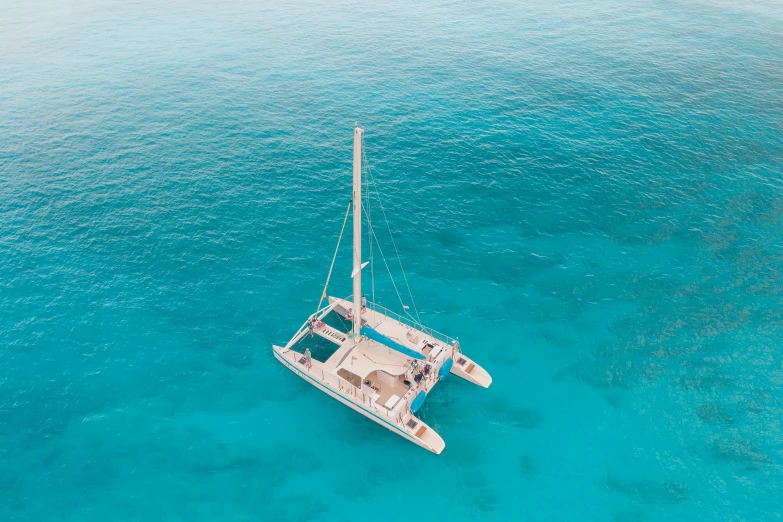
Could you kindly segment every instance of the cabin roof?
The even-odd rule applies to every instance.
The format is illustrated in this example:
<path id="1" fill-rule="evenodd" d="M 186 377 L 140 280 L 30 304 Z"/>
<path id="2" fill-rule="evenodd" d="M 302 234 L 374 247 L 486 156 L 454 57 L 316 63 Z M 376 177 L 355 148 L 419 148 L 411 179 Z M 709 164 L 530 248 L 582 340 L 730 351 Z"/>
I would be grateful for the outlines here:
<path id="1" fill-rule="evenodd" d="M 363 379 L 374 371 L 383 371 L 392 375 L 402 375 L 409 369 L 412 359 L 400 353 L 377 342 L 362 337 L 357 346 L 345 350 L 339 360 L 335 362 L 335 371 L 343 368 L 357 375 Z M 353 343 L 350 339 L 346 343 Z"/>

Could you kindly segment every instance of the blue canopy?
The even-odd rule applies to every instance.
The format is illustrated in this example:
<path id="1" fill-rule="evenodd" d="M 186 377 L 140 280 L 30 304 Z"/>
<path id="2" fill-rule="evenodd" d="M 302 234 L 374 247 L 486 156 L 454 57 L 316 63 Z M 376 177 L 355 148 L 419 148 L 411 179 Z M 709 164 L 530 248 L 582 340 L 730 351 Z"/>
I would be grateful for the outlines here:
<path id="1" fill-rule="evenodd" d="M 380 343 L 403 354 L 416 359 L 421 360 L 426 359 L 423 355 L 410 349 L 383 335 L 369 326 L 363 326 L 360 330 L 360 334 L 370 339 Z"/>

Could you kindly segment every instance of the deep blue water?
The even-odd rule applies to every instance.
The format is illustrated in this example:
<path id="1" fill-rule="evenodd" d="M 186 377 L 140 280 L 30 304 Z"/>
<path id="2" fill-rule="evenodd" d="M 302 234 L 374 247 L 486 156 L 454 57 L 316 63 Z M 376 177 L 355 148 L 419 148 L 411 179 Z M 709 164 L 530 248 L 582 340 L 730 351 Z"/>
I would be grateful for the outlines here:
<path id="1" fill-rule="evenodd" d="M 0 521 L 211 520 L 325 521 L 472 520 L 586 521 L 779 520 L 783 513 L 783 7 L 779 2 L 669 1 L 393 2 L 187 2 L 182 0 L 89 2 L 4 2 L 0 9 Z M 366 147 L 423 322 L 454 336 L 495 378 L 488 391 L 449 378 L 430 396 L 420 415 L 440 432 L 448 447 L 440 457 L 426 453 L 317 392 L 276 363 L 269 347 L 285 342 L 317 303 L 350 192 L 352 127 L 356 120 L 366 129 Z M 332 294 L 350 294 L 348 249 L 336 267 Z M 393 291 L 376 266 L 378 301 L 399 308 Z"/>

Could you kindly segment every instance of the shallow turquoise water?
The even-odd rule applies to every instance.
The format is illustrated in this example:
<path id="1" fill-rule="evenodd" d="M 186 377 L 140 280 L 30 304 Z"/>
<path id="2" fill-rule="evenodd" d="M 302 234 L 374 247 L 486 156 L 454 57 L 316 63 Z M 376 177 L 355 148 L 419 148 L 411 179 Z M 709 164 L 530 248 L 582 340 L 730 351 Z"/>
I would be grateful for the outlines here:
<path id="1" fill-rule="evenodd" d="M 0 520 L 376 520 L 575 520 L 629 522 L 668 520 L 778 520 L 783 512 L 783 338 L 783 9 L 779 3 L 695 2 L 405 2 L 386 8 L 357 2 L 170 2 L 10 3 L 0 14 Z M 366 128 L 366 144 L 423 321 L 461 339 L 464 349 L 495 377 L 489 391 L 450 378 L 431 395 L 421 414 L 448 443 L 443 456 L 430 455 L 325 397 L 275 362 L 269 346 L 285 341 L 317 303 L 349 192 L 353 121 Z M 349 258 L 341 255 L 332 290 L 339 295 L 350 294 Z M 380 302 L 395 307 L 394 290 L 379 276 Z"/>

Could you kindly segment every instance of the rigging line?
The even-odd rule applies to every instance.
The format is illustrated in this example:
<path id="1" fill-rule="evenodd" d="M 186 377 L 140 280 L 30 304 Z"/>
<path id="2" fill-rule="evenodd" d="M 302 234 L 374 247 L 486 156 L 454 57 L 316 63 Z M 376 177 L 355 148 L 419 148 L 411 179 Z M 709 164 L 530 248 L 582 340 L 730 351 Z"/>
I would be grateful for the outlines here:
<path id="1" fill-rule="evenodd" d="M 368 232 L 369 254 L 370 273 L 371 277 L 371 301 L 376 303 L 375 294 L 374 267 L 374 250 L 372 240 L 372 234 L 371 227 L 372 223 L 371 216 L 371 198 L 369 188 L 369 177 L 364 175 L 365 186 L 366 206 L 366 210 L 368 221 Z M 363 164 L 369 172 L 370 167 L 366 157 L 364 143 L 362 143 L 362 154 Z"/>
<path id="2" fill-rule="evenodd" d="M 406 285 L 416 316 L 417 322 L 421 323 L 420 317 L 404 269 L 399 253 L 390 228 L 390 224 L 381 201 L 379 191 L 371 168 L 365 154 L 364 160 L 367 165 L 368 177 L 372 182 L 375 189 L 375 194 L 382 211 L 393 246 Z M 376 242 L 378 241 L 376 236 Z"/>
<path id="3" fill-rule="evenodd" d="M 366 176 L 362 176 L 362 187 L 363 207 L 367 216 L 367 225 L 368 256 L 371 260 L 373 247 L 370 226 L 371 226 L 370 211 L 368 206 L 369 202 L 368 187 L 368 179 Z M 362 156 L 362 171 L 364 174 L 364 156 Z M 364 144 L 362 141 L 362 152 L 364 149 Z M 372 280 L 372 273 L 371 278 Z"/>
<path id="4" fill-rule="evenodd" d="M 390 225 L 380 198 L 379 191 L 370 167 L 368 162 L 367 171 L 375 189 L 376 197 L 387 225 L 387 227 L 397 258 L 405 282 L 416 316 L 418 322 L 421 323 L 420 317 L 406 276 L 396 244 L 394 240 Z"/>
<path id="5" fill-rule="evenodd" d="M 368 228 L 371 234 L 371 237 L 375 239 L 375 243 L 378 248 L 385 266 L 386 266 L 388 272 L 394 289 L 402 308 L 403 312 L 415 322 L 421 323 L 420 319 L 414 318 L 408 311 L 408 307 L 404 304 L 394 278 L 384 254 L 383 253 L 382 248 L 375 232 L 368 215 Z M 365 215 L 367 215 L 366 209 L 362 209 L 365 211 Z M 377 195 L 377 188 L 376 190 L 376 197 Z M 398 256 L 398 262 L 399 260 L 399 254 Z"/>
<path id="6" fill-rule="evenodd" d="M 336 249 L 333 257 L 328 275 L 325 284 L 315 315 L 317 314 L 318 310 L 320 310 L 323 299 L 326 298 L 327 290 L 330 280 L 335 263 L 341 241 L 345 228 L 347 221 L 353 198 L 352 197 L 348 204 L 341 231 L 338 240 Z"/>
<path id="7" fill-rule="evenodd" d="M 348 328 L 348 332 L 345 332 L 346 335 L 351 329 L 351 325 L 349 325 L 343 320 L 342 316 L 338 313 L 334 314 L 337 316 L 341 323 L 342 323 L 343 327 Z"/>
<path id="8" fill-rule="evenodd" d="M 404 313 L 412 319 L 420 324 L 421 322 L 416 320 L 408 311 L 408 307 L 404 303 L 398 290 L 387 261 L 381 247 L 376 235 L 374 232 L 374 228 L 370 225 L 367 227 L 371 229 L 371 234 L 374 239 L 389 274 L 393 287 L 402 307 Z"/>
<path id="9" fill-rule="evenodd" d="M 370 257 L 370 261 L 371 283 L 371 291 L 372 301 L 376 303 L 375 291 L 374 268 L 374 249 L 371 242 Z M 369 180 L 368 183 L 368 191 L 367 189 L 368 197 L 368 205 L 367 209 L 370 216 L 371 214 L 371 199 L 369 191 Z"/>
<path id="10" fill-rule="evenodd" d="M 370 254 L 369 258 L 370 262 L 371 286 L 371 294 L 372 302 L 375 302 L 375 291 L 374 268 L 374 249 L 372 245 L 372 241 L 370 239 Z M 368 205 L 367 207 L 368 215 L 371 215 L 370 199 L 368 194 Z"/>

